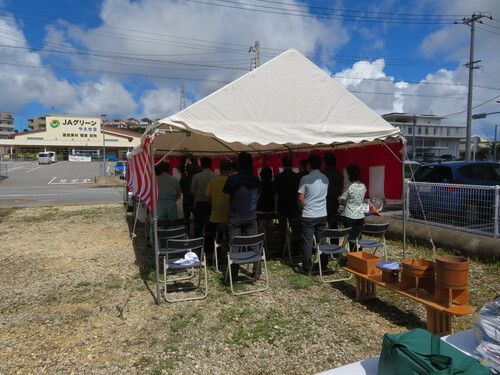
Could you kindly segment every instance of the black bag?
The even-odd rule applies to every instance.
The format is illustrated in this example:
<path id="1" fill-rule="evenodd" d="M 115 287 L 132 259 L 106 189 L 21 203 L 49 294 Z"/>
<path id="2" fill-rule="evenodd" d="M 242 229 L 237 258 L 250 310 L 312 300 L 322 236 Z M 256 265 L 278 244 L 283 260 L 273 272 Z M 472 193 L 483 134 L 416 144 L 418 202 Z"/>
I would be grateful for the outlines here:
<path id="1" fill-rule="evenodd" d="M 392 335 L 386 334 L 384 335 L 381 353 L 378 365 L 378 374 L 383 375 L 452 375 L 456 374 L 473 375 L 491 375 L 490 371 L 475 359 L 468 356 L 459 350 L 441 340 L 439 336 L 422 329 L 418 328 L 410 331 Z"/>

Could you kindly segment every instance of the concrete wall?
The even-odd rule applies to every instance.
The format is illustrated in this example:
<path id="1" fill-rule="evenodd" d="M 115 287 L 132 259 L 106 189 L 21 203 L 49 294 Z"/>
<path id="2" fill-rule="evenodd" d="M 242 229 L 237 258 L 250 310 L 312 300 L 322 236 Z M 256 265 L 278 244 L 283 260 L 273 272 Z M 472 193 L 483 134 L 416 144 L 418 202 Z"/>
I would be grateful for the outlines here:
<path id="1" fill-rule="evenodd" d="M 406 221 L 406 233 L 407 243 L 433 247 L 429 238 L 432 238 L 435 247 L 457 252 L 465 256 L 490 261 L 496 262 L 500 261 L 500 239 L 453 230 L 438 227 L 428 226 L 418 223 Z M 370 216 L 366 218 L 366 222 L 375 223 L 390 223 L 385 238 L 402 241 L 403 237 L 403 222 L 402 220 L 384 216 Z"/>

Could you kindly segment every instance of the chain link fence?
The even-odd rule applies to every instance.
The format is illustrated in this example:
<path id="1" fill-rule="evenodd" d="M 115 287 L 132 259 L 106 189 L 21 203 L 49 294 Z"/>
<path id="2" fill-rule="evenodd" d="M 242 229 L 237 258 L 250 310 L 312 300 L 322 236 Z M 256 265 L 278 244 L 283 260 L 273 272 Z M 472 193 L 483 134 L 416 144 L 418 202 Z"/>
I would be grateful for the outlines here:
<path id="1" fill-rule="evenodd" d="M 406 193 L 406 204 L 408 219 L 437 226 L 499 238 L 499 214 L 500 186 L 485 186 L 458 184 L 436 183 L 405 181 Z"/>

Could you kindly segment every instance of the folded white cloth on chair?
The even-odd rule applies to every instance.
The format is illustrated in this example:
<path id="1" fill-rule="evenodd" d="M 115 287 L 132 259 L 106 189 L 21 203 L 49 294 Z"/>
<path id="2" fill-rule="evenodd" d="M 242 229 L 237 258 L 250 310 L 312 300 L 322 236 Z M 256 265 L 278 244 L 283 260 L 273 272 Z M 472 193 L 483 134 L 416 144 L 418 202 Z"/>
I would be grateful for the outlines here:
<path id="1" fill-rule="evenodd" d="M 190 251 L 185 254 L 184 258 L 181 258 L 173 262 L 176 264 L 185 265 L 189 265 L 197 263 L 199 260 L 197 254 L 191 251 Z"/>

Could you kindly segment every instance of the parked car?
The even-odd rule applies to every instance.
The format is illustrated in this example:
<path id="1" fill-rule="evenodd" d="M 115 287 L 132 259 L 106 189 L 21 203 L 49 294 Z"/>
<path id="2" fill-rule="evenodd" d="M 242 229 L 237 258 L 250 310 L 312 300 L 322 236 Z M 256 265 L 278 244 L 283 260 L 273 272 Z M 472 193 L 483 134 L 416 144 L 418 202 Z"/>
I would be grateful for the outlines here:
<path id="1" fill-rule="evenodd" d="M 124 196 L 123 194 L 124 201 L 124 205 L 126 208 L 128 212 L 132 212 L 134 207 L 135 201 L 135 197 L 133 193 L 129 187 L 125 186 L 124 189 Z"/>
<path id="2" fill-rule="evenodd" d="M 422 218 L 424 213 L 427 218 L 431 214 L 445 215 L 447 219 L 459 224 L 461 222 L 468 225 L 487 222 L 492 220 L 495 195 L 494 190 L 487 190 L 466 186 L 462 187 L 458 185 L 468 185 L 491 186 L 500 185 L 500 163 L 488 162 L 457 161 L 453 162 L 432 163 L 420 166 L 415 173 L 414 182 L 425 182 L 434 184 L 423 184 L 411 185 L 409 192 L 409 210 L 412 217 L 417 218 Z"/>
<path id="3" fill-rule="evenodd" d="M 56 152 L 50 151 L 49 151 L 47 153 L 51 161 L 51 163 L 57 163 L 57 157 Z"/>
<path id="4" fill-rule="evenodd" d="M 38 164 L 52 164 L 52 156 L 47 152 L 40 152 L 38 155 Z"/>
<path id="5" fill-rule="evenodd" d="M 127 170 L 127 161 L 117 161 L 114 168 L 115 168 L 115 175 L 125 175 Z"/>

